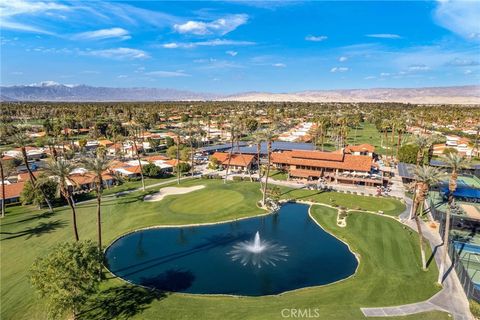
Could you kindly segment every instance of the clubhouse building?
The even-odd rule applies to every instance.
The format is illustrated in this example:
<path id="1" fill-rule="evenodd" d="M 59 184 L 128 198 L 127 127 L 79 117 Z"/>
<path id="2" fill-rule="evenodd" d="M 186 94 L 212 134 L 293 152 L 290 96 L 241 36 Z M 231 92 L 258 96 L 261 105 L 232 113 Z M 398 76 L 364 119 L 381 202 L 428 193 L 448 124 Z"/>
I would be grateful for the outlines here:
<path id="1" fill-rule="evenodd" d="M 302 150 L 295 150 L 271 153 L 272 163 L 277 169 L 288 172 L 290 179 L 299 179 L 316 180 L 321 179 L 330 182 L 371 186 L 381 186 L 388 182 L 388 178 L 384 177 L 377 164 L 374 160 L 374 147 L 370 145 L 363 145 L 359 146 L 350 146 L 334 152 L 329 152 Z"/>

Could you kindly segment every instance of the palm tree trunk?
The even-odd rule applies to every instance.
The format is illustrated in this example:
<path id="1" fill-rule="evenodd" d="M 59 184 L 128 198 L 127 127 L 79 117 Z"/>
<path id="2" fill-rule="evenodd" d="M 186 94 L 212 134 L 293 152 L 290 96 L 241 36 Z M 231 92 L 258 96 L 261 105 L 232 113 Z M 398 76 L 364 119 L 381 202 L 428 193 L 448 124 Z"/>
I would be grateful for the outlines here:
<path id="1" fill-rule="evenodd" d="M 422 264 L 422 268 L 425 272 L 426 268 L 426 261 L 424 245 L 424 240 L 423 233 L 421 227 L 419 216 L 419 215 L 416 211 L 415 216 L 415 220 L 419 237 L 419 241 L 421 256 Z M 423 199 L 422 202 L 419 206 L 422 210 L 419 211 L 421 212 L 423 211 Z"/>
<path id="2" fill-rule="evenodd" d="M 67 202 L 71 209 L 72 213 L 72 217 L 73 227 L 75 238 L 76 241 L 79 241 L 79 238 L 77 225 L 76 212 L 75 206 L 73 204 L 69 195 L 65 192 L 64 191 L 64 196 L 67 201 Z"/>
<path id="3" fill-rule="evenodd" d="M 133 142 L 135 150 L 136 157 L 139 165 L 140 171 L 141 180 L 142 184 L 142 190 L 145 191 L 145 183 L 143 173 L 143 169 L 139 154 L 136 142 L 134 137 Z"/>
<path id="4" fill-rule="evenodd" d="M 190 141 L 191 157 L 191 175 L 193 178 L 194 174 L 194 151 L 193 144 L 192 137 L 190 137 L 191 143 Z"/>
<path id="5" fill-rule="evenodd" d="M 33 188 L 34 190 L 36 187 L 36 179 L 31 170 L 28 163 L 28 159 L 25 147 L 23 146 L 22 145 L 21 150 L 22 154 L 25 165 L 27 170 L 29 174 L 29 178 Z M 52 214 L 53 213 L 53 209 L 51 204 L 44 191 L 42 188 L 39 188 L 40 192 L 41 192 L 43 197 L 49 208 L 49 210 Z"/>
<path id="6" fill-rule="evenodd" d="M 268 143 L 267 153 L 268 153 L 267 157 L 268 161 L 267 165 L 266 178 L 265 184 L 263 187 L 263 194 L 262 205 L 265 206 L 266 196 L 267 189 L 268 183 L 269 174 L 270 170 L 271 158 L 271 151 L 270 153 L 271 147 L 271 141 L 266 142 Z"/>
<path id="7" fill-rule="evenodd" d="M 179 147 L 180 137 L 181 136 L 177 135 L 177 145 L 176 156 L 177 164 L 176 162 L 177 179 L 177 184 L 180 184 L 180 175 L 179 156 Z"/>
<path id="8" fill-rule="evenodd" d="M 261 177 L 261 170 L 260 159 L 261 143 L 257 143 L 257 161 L 258 177 L 259 181 L 262 186 Z"/>
<path id="9" fill-rule="evenodd" d="M 224 183 L 226 183 L 228 176 L 229 169 L 233 152 L 234 144 L 234 133 L 232 129 L 231 138 L 231 147 L 229 152 L 229 156 L 226 170 L 225 174 Z"/>
<path id="10" fill-rule="evenodd" d="M 100 252 L 102 249 L 102 237 L 101 218 L 101 194 L 98 190 L 97 192 L 97 222 L 98 240 L 98 245 Z"/>
<path id="11" fill-rule="evenodd" d="M 1 217 L 4 218 L 5 216 L 6 207 L 5 200 L 6 200 L 5 183 L 4 170 L 2 161 L 0 159 L 0 169 L 1 183 L 2 193 L 2 197 L 1 202 L 2 200 L 1 207 Z"/>
<path id="12" fill-rule="evenodd" d="M 396 158 L 398 162 L 399 151 L 401 143 L 401 131 L 399 131 L 398 134 L 397 146 L 396 151 Z"/>
<path id="13" fill-rule="evenodd" d="M 446 269 L 449 241 L 450 226 L 451 216 L 451 211 L 453 204 L 454 198 L 453 193 L 455 192 L 457 184 L 456 182 L 458 176 L 455 168 L 452 172 L 451 177 L 449 184 L 449 193 L 447 210 L 445 214 L 445 226 L 443 243 L 444 251 L 442 257 L 442 262 L 440 267 L 439 274 L 438 283 L 441 284 L 443 279 L 444 273 Z"/>

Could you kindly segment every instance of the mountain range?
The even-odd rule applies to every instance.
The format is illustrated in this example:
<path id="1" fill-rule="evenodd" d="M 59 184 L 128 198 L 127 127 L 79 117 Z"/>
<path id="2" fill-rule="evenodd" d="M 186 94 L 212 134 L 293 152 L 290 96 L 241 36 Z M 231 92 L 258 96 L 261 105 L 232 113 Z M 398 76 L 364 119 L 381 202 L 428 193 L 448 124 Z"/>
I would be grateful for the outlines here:
<path id="1" fill-rule="evenodd" d="M 0 101 L 54 101 L 77 102 L 122 101 L 255 101 L 325 102 L 398 102 L 424 104 L 449 103 L 462 104 L 480 104 L 480 85 L 441 87 L 409 88 L 382 88 L 362 89 L 316 90 L 286 93 L 254 92 L 247 92 L 230 95 L 197 92 L 164 88 L 131 88 L 97 87 L 85 85 L 74 85 L 62 84 L 50 81 L 26 85 L 0 86 Z"/>

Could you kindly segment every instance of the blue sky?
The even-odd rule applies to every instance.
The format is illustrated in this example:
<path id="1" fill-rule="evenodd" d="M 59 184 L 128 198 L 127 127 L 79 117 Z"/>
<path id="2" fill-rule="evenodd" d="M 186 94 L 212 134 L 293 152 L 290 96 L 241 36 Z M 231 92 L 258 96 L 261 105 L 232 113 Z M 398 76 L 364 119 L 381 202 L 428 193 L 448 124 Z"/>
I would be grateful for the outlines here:
<path id="1" fill-rule="evenodd" d="M 444 86 L 475 84 L 480 83 L 480 1 L 428 1 L 382 2 L 360 1 L 353 2 L 299 1 L 254 1 L 176 2 L 140 1 L 130 2 L 112 1 L 40 1 L 0 0 L 1 54 L 1 85 L 27 84 L 50 80 L 62 83 L 117 87 L 162 87 L 209 92 L 228 93 L 246 91 L 288 92 L 305 90 L 351 88 Z"/>

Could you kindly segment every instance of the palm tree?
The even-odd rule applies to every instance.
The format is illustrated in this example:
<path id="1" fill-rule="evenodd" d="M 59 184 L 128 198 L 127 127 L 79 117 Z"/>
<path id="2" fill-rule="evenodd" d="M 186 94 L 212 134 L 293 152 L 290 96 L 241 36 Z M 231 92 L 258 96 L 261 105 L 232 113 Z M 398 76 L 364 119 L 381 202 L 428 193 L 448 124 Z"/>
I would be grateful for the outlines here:
<path id="1" fill-rule="evenodd" d="M 236 129 L 236 126 L 237 124 L 235 120 L 231 119 L 230 122 L 230 142 L 231 144 L 228 157 L 228 161 L 225 173 L 224 183 L 226 183 L 227 182 L 230 165 L 233 152 L 234 148 L 235 136 L 237 127 Z"/>
<path id="2" fill-rule="evenodd" d="M 425 149 L 428 148 L 431 143 L 431 139 L 429 137 L 421 135 L 417 135 L 413 136 L 413 143 L 418 146 L 417 156 L 416 161 L 416 166 L 424 165 L 423 164 L 425 156 Z"/>
<path id="3" fill-rule="evenodd" d="M 433 167 L 423 165 L 415 168 L 414 177 L 415 175 L 415 197 L 412 208 L 413 208 L 414 218 L 416 223 L 419 236 L 419 241 L 421 253 L 422 265 L 422 269 L 426 271 L 426 263 L 424 245 L 424 239 L 421 227 L 419 216 L 423 211 L 423 208 L 425 200 L 428 195 L 429 190 L 432 185 L 441 180 L 442 174 L 439 170 Z"/>
<path id="4" fill-rule="evenodd" d="M 456 191 L 457 187 L 458 171 L 463 168 L 467 165 L 467 161 L 465 157 L 461 156 L 456 153 L 447 153 L 443 161 L 450 167 L 452 171 L 450 175 L 449 183 L 448 187 L 449 191 L 448 200 L 448 206 L 445 215 L 445 227 L 443 244 L 444 246 L 444 250 L 442 258 L 442 263 L 440 267 L 439 274 L 438 283 L 442 284 L 443 275 L 445 270 L 447 257 L 448 247 L 449 242 L 450 224 L 451 212 L 454 202 L 454 192 Z"/>
<path id="5" fill-rule="evenodd" d="M 397 120 L 396 129 L 398 135 L 396 153 L 396 158 L 398 161 L 399 150 L 401 146 L 402 142 L 402 136 L 406 131 L 406 124 L 404 119 L 401 118 Z"/>
<path id="6" fill-rule="evenodd" d="M 77 227 L 76 212 L 75 207 L 72 196 L 71 189 L 68 184 L 73 185 L 73 181 L 69 178 L 70 173 L 72 172 L 75 167 L 70 161 L 63 159 L 57 159 L 57 161 L 50 161 L 47 165 L 46 171 L 48 175 L 55 177 L 58 181 L 59 185 L 59 190 L 61 194 L 65 199 L 70 207 L 72 212 L 73 228 L 76 241 L 79 241 L 78 231 Z"/>
<path id="7" fill-rule="evenodd" d="M 270 170 L 271 162 L 271 157 L 272 141 L 275 135 L 274 130 L 271 128 L 263 132 L 264 138 L 264 139 L 267 143 L 267 163 L 266 178 L 265 183 L 263 187 L 263 192 L 262 205 L 265 205 L 267 188 L 268 186 L 268 182 Z"/>
<path id="8" fill-rule="evenodd" d="M 97 220 L 98 242 L 99 250 L 102 251 L 102 240 L 101 217 L 101 200 L 104 187 L 103 178 L 103 173 L 109 170 L 110 166 L 110 162 L 107 158 L 97 156 L 96 158 L 87 158 L 82 161 L 86 169 L 94 173 L 95 177 L 95 182 L 97 201 Z"/>
<path id="9" fill-rule="evenodd" d="M 142 191 L 145 191 L 145 182 L 143 174 L 143 168 L 139 153 L 136 139 L 137 139 L 136 134 L 136 127 L 132 127 L 130 131 L 134 149 L 135 151 L 135 155 L 137 159 L 138 162 L 141 179 L 142 185 Z"/>
<path id="10" fill-rule="evenodd" d="M 261 171 L 260 159 L 261 153 L 261 145 L 264 140 L 263 132 L 261 131 L 256 131 L 253 135 L 253 141 L 256 145 L 257 151 L 257 163 L 258 177 L 260 184 L 261 185 L 262 185 L 261 176 L 262 178 Z"/>
<path id="11" fill-rule="evenodd" d="M 13 139 L 14 143 L 20 147 L 23 161 L 26 167 L 27 171 L 29 175 L 30 182 L 32 186 L 33 190 L 37 188 L 36 180 L 37 180 L 32 171 L 29 165 L 27 152 L 26 151 L 26 144 L 29 140 L 28 136 L 23 132 L 16 132 L 18 133 L 14 134 Z M 49 211 L 53 213 L 53 208 L 50 201 L 47 197 L 43 189 L 39 188 L 40 192 L 41 192 L 43 197 L 49 208 Z"/>
<path id="12" fill-rule="evenodd" d="M 0 167 L 1 185 L 2 190 L 1 209 L 1 218 L 4 218 L 5 216 L 5 210 L 6 212 L 5 205 L 6 196 L 5 187 L 5 179 L 3 161 L 1 154 L 0 156 Z"/>

